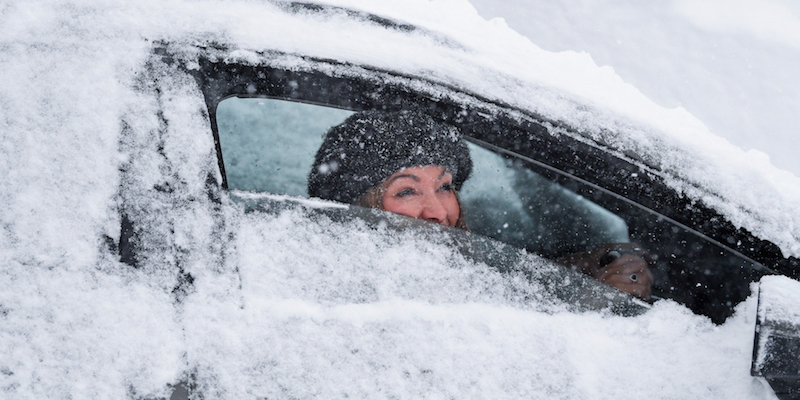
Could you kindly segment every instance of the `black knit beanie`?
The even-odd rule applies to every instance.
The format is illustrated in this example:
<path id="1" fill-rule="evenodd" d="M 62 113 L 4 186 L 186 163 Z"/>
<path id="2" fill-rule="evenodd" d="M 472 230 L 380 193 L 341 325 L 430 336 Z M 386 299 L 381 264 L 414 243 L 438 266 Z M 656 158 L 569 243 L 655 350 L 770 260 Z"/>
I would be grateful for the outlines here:
<path id="1" fill-rule="evenodd" d="M 317 153 L 308 180 L 308 192 L 310 196 L 347 203 L 354 204 L 370 189 L 376 186 L 396 172 L 408 167 L 431 165 L 441 166 L 453 175 L 453 183 L 456 190 L 460 190 L 462 184 L 469 177 L 472 167 L 469 151 L 459 132 L 455 127 L 436 122 L 428 115 L 414 111 L 387 112 L 377 111 L 368 111 L 353 114 L 341 124 L 331 128 L 326 134 L 323 143 Z"/>

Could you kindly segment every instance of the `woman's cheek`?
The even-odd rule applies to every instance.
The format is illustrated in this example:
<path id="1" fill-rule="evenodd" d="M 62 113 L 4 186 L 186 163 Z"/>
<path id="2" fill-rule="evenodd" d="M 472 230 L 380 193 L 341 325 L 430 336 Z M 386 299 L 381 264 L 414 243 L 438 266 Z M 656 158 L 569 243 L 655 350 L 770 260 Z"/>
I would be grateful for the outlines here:
<path id="1" fill-rule="evenodd" d="M 419 213 L 419 206 L 414 204 L 414 199 L 402 198 L 391 197 L 384 199 L 383 208 L 384 210 L 412 217 L 418 217 Z"/>

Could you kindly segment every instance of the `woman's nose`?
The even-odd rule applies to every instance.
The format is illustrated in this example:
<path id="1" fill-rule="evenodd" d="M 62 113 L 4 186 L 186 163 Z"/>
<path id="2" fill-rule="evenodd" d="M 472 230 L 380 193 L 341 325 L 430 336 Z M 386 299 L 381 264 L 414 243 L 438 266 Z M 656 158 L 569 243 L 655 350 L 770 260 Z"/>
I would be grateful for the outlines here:
<path id="1" fill-rule="evenodd" d="M 422 209 L 420 218 L 433 222 L 440 223 L 446 223 L 447 210 L 439 199 L 434 195 L 424 195 L 423 200 Z"/>

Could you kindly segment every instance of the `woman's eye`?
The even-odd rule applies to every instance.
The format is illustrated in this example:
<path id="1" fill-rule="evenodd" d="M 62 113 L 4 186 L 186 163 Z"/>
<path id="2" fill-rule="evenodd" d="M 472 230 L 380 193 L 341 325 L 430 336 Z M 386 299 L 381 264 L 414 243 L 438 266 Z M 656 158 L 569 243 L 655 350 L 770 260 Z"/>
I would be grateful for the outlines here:
<path id="1" fill-rule="evenodd" d="M 453 191 L 453 187 L 452 183 L 445 183 L 440 187 L 440 191 L 446 191 L 448 192 Z"/>
<path id="2" fill-rule="evenodd" d="M 398 197 L 404 197 L 412 195 L 415 193 L 414 189 L 410 188 L 406 188 L 398 192 L 393 196 Z"/>

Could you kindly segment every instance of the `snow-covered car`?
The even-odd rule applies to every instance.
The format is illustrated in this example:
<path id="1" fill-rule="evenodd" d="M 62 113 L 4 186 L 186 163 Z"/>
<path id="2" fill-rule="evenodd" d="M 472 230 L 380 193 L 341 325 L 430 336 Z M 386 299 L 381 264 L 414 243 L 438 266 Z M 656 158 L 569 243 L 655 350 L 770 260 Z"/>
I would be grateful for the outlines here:
<path id="1" fill-rule="evenodd" d="M 689 115 L 653 106 L 610 73 L 577 55 L 544 53 L 497 22 L 485 22 L 461 2 L 337 2 L 142 3 L 123 7 L 79 2 L 8 6 L 2 21 L 23 21 L 22 15 L 48 15 L 44 36 L 29 24 L 18 22 L 4 35 L 6 87 L 2 90 L 4 171 L 12 180 L 3 187 L 3 261 L 0 304 L 0 390 L 9 398 L 310 398 L 676 398 L 797 398 L 800 373 L 800 316 L 797 312 L 800 269 L 800 183 L 715 138 Z M 416 110 L 459 130 L 468 143 L 475 168 L 459 194 L 472 231 L 448 229 L 386 212 L 308 197 L 307 178 L 325 132 L 356 112 Z M 644 302 L 551 260 L 615 243 L 633 242 L 645 250 L 654 281 L 652 302 Z"/>

